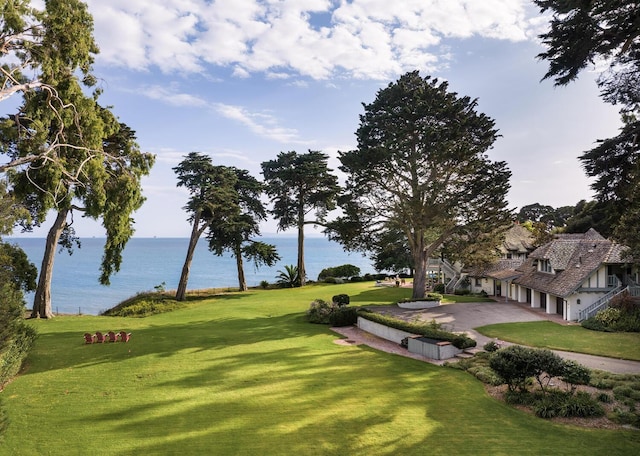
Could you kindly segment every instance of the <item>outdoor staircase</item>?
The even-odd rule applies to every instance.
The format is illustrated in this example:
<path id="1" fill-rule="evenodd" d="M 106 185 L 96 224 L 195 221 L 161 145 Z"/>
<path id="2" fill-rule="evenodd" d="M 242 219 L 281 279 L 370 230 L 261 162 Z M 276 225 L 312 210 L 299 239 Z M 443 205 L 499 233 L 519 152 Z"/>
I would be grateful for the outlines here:
<path id="1" fill-rule="evenodd" d="M 628 292 L 633 295 L 639 287 L 622 286 L 618 286 L 612 290 L 592 304 L 579 312 L 578 321 L 579 322 L 583 321 L 595 315 L 600 311 L 607 308 L 611 300 L 616 296 L 624 292 Z"/>

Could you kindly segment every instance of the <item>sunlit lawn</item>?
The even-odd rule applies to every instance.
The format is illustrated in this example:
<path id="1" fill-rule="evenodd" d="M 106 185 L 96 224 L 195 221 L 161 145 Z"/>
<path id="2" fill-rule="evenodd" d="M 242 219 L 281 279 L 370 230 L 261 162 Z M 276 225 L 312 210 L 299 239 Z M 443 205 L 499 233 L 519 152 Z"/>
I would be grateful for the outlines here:
<path id="1" fill-rule="evenodd" d="M 599 355 L 640 361 L 640 333 L 609 333 L 589 330 L 582 327 L 573 325 L 567 326 L 548 321 L 539 321 L 537 322 L 529 322 L 487 325 L 476 329 L 486 336 L 524 345 Z"/>
<path id="2" fill-rule="evenodd" d="M 314 297 L 329 300 L 333 294 L 348 293 L 354 305 L 394 302 L 410 294 L 410 290 L 375 288 L 371 282 L 345 285 L 312 286 L 301 289 L 259 291 L 229 295 L 192 304 L 188 309 L 142 319 L 95 317 L 59 317 L 51 321 L 33 321 L 41 335 L 26 372 L 0 393 L 12 422 L 0 448 L 1 455 L 116 454 L 123 455 L 425 455 L 540 455 L 627 455 L 640 453 L 640 433 L 632 431 L 594 431 L 556 424 L 533 417 L 488 397 L 479 381 L 463 372 L 381 352 L 362 346 L 344 346 L 333 343 L 337 336 L 326 327 L 305 323 L 303 314 Z M 83 345 L 82 333 L 125 329 L 133 334 L 130 343 Z"/>

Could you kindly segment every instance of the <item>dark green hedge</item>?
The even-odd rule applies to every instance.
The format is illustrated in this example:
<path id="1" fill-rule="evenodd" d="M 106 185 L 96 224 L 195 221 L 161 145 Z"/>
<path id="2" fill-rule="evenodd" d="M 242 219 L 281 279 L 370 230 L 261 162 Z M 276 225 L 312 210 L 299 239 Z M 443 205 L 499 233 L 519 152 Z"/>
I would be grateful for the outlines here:
<path id="1" fill-rule="evenodd" d="M 436 328 L 433 324 L 421 324 L 413 323 L 373 312 L 367 311 L 360 311 L 359 316 L 368 320 L 388 326 L 397 329 L 441 341 L 447 341 L 451 343 L 456 347 L 460 349 L 470 348 L 476 346 L 476 341 L 464 335 L 456 334 Z"/>

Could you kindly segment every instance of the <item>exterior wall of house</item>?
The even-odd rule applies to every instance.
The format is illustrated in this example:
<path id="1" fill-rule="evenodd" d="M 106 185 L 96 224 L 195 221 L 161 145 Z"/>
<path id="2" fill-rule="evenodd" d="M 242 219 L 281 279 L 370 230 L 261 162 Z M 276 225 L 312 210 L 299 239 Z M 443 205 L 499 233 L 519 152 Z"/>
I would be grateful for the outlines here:
<path id="1" fill-rule="evenodd" d="M 493 295 L 495 286 L 495 280 L 488 278 L 480 278 L 479 277 L 477 281 L 476 278 L 470 277 L 470 285 L 472 293 L 480 293 L 483 291 L 489 295 Z"/>
<path id="2" fill-rule="evenodd" d="M 602 297 L 606 293 L 583 292 L 575 293 L 566 298 L 567 302 L 567 313 L 564 320 L 575 321 L 578 319 L 580 311 L 585 309 Z"/>
<path id="3" fill-rule="evenodd" d="M 602 289 L 607 288 L 607 265 L 602 265 L 592 274 L 582 283 L 581 288 L 594 289 Z"/>

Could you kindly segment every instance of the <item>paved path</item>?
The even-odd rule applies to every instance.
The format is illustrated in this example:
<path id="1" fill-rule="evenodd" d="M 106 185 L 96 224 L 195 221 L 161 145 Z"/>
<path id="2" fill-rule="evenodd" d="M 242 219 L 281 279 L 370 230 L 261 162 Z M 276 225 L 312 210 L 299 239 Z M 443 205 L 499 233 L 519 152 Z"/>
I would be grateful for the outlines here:
<path id="1" fill-rule="evenodd" d="M 429 322 L 434 320 L 442 325 L 443 329 L 454 332 L 465 332 L 477 342 L 477 346 L 481 347 L 491 339 L 477 332 L 473 328 L 496 323 L 523 322 L 549 320 L 562 324 L 576 324 L 562 320 L 558 315 L 549 315 L 539 310 L 532 309 L 525 305 L 512 302 L 497 302 L 495 303 L 471 303 L 449 304 L 430 309 L 414 310 L 402 309 L 395 305 L 391 306 L 375 307 L 376 311 L 392 315 L 410 321 L 418 321 Z M 564 358 L 574 360 L 587 367 L 617 373 L 640 373 L 640 362 L 623 360 L 563 351 L 553 351 Z M 397 344 L 382 339 L 360 330 L 355 328 L 333 328 L 333 330 L 346 337 L 353 344 L 364 344 L 380 350 L 398 354 L 438 364 L 442 362 L 425 358 L 411 353 Z"/>

